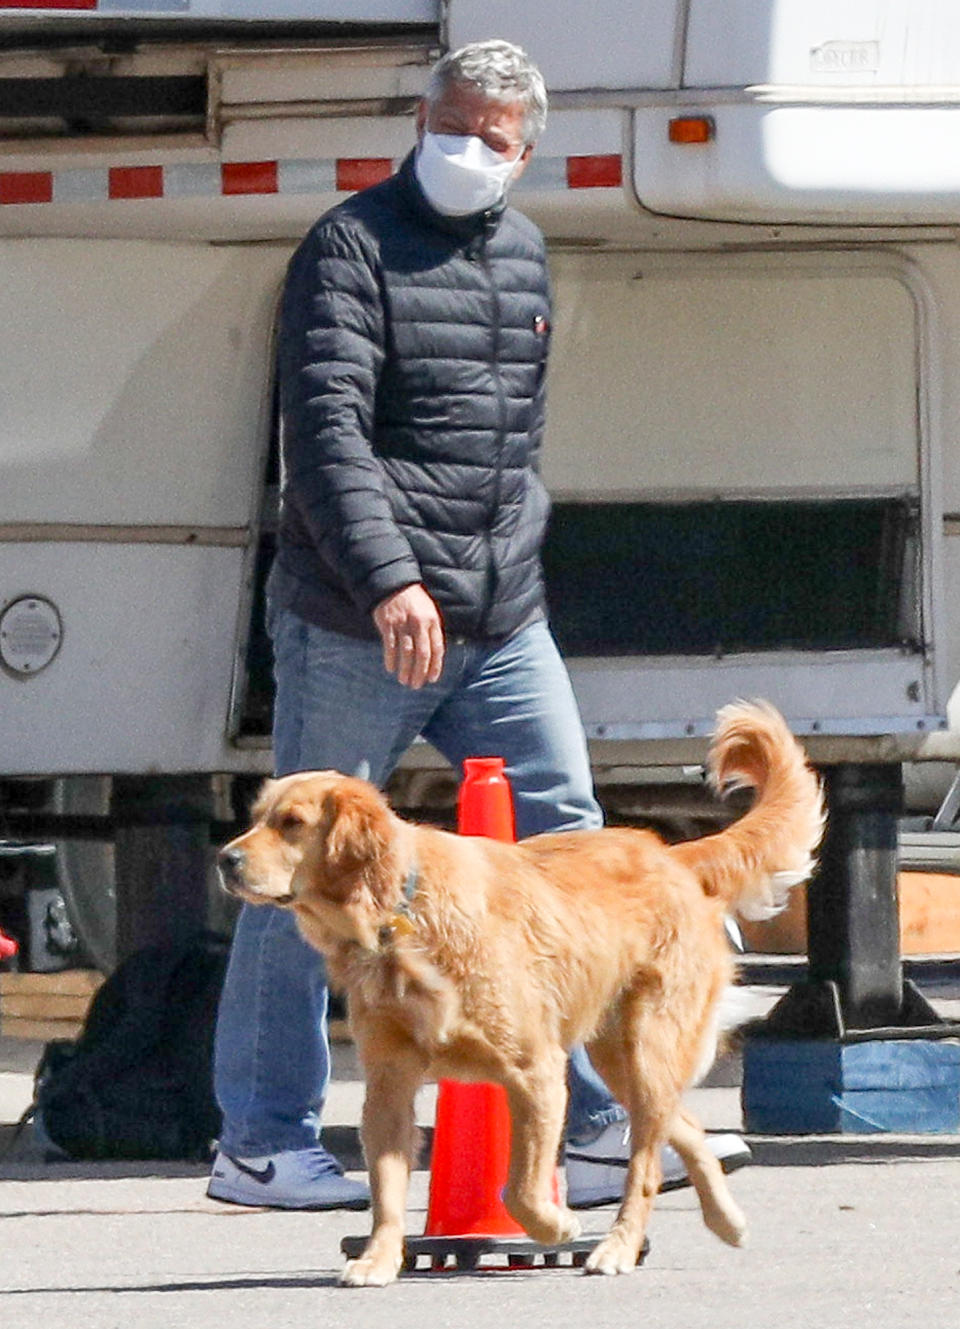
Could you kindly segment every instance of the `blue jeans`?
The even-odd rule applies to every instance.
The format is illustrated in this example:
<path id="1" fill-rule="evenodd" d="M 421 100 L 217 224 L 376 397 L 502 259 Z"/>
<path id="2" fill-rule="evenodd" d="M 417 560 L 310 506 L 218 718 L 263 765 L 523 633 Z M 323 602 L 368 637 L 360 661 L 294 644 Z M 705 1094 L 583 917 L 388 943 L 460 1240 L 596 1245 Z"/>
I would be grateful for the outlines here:
<path id="1" fill-rule="evenodd" d="M 277 773 L 328 768 L 362 776 L 381 787 L 416 736 L 424 735 L 458 770 L 466 756 L 502 755 L 514 796 L 518 836 L 602 825 L 602 814 L 594 797 L 586 745 L 569 677 L 546 623 L 537 622 L 497 646 L 448 640 L 442 678 L 416 692 L 399 684 L 383 667 L 380 643 L 354 639 L 307 623 L 286 609 L 269 615 L 275 662 L 274 756 Z M 224 1120 L 220 1143 L 226 1152 L 247 1158 L 316 1145 L 330 1066 L 326 1024 L 327 990 L 322 957 L 302 940 L 291 912 L 245 905 L 237 922 L 219 1014 L 215 1052 L 215 1085 Z M 624 1113 L 592 1068 L 582 1048 L 570 1060 L 568 1138 L 589 1137 Z"/>

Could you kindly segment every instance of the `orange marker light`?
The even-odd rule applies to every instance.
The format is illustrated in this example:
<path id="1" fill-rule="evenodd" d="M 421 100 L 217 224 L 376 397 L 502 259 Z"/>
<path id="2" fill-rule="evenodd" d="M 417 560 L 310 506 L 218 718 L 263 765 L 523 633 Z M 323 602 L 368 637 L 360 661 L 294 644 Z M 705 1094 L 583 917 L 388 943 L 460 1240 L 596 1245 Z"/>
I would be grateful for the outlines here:
<path id="1" fill-rule="evenodd" d="M 715 136 L 715 122 L 711 116 L 683 116 L 671 119 L 669 123 L 668 134 L 671 143 L 680 144 L 701 144 L 711 141 Z"/>

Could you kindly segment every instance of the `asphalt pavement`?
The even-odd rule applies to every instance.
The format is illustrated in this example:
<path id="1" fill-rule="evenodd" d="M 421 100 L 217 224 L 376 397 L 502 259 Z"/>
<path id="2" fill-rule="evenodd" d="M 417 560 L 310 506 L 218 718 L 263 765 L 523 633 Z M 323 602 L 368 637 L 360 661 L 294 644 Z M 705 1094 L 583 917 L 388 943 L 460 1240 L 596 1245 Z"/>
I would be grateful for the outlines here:
<path id="1" fill-rule="evenodd" d="M 953 1329 L 960 1311 L 960 1135 L 749 1137 L 756 1162 L 730 1179 L 751 1224 L 749 1246 L 732 1251 L 704 1229 L 689 1189 L 659 1197 L 650 1226 L 651 1251 L 642 1269 L 616 1279 L 590 1278 L 564 1260 L 556 1268 L 417 1271 L 386 1290 L 339 1288 L 341 1238 L 366 1233 L 370 1216 L 360 1213 L 289 1213 L 224 1206 L 205 1197 L 206 1168 L 190 1164 L 52 1163 L 44 1160 L 28 1130 L 14 1140 L 12 1125 L 27 1103 L 40 1045 L 0 1038 L 0 1203 L 0 1285 L 6 1322 L 18 1329 L 257 1329 L 301 1326 L 439 1329 L 500 1324 L 597 1326 L 613 1329 L 641 1322 L 662 1329 L 847 1329 L 852 1323 L 876 1329 Z M 363 1089 L 350 1045 L 339 1044 L 326 1115 L 326 1139 L 352 1168 L 360 1167 L 356 1134 Z M 735 1054 L 721 1059 L 705 1086 L 691 1091 L 688 1100 L 709 1130 L 740 1129 L 739 1062 Z M 951 1020 L 960 1013 L 960 966 L 933 969 L 924 993 Z M 783 990 L 757 967 L 753 975 L 767 978 L 737 991 L 741 1016 L 762 1013 Z M 424 1228 L 429 1175 L 421 1168 L 413 1175 L 407 1232 L 419 1236 Z M 418 1118 L 429 1136 L 436 1094 L 429 1086 L 418 1099 Z M 602 1233 L 614 1210 L 600 1209 L 583 1214 L 588 1231 Z"/>

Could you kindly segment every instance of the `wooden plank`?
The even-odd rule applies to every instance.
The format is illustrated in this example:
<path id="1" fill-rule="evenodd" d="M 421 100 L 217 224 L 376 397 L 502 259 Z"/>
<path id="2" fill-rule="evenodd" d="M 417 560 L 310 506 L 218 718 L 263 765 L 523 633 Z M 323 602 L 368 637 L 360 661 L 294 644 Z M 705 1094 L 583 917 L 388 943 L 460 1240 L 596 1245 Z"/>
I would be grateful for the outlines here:
<path id="1" fill-rule="evenodd" d="M 91 998 L 87 995 L 82 996 L 40 992 L 31 992 L 21 993 L 4 993 L 2 1000 L 2 1016 L 38 1019 L 59 1019 L 84 1020 Z"/>
<path id="2" fill-rule="evenodd" d="M 95 970 L 75 969 L 46 973 L 18 972 L 0 973 L 0 1033 L 3 1037 L 47 1041 L 60 1038 L 73 1039 L 79 1036 L 92 997 L 103 981 L 103 975 Z"/>
<path id="3" fill-rule="evenodd" d="M 960 876 L 953 874 L 901 870 L 898 875 L 899 915 L 902 955 L 916 955 L 960 953 Z M 761 922 L 741 921 L 741 928 L 749 949 L 760 953 L 783 954 L 804 954 L 807 944 L 806 888 L 801 886 L 791 890 L 787 906 L 780 914 Z"/>
<path id="4" fill-rule="evenodd" d="M 96 970 L 74 969 L 49 973 L 9 972 L 0 973 L 0 996 L 15 993 L 37 993 L 84 996 L 89 998 L 103 982 L 103 975 Z"/>
<path id="5" fill-rule="evenodd" d="M 953 952 L 960 950 L 960 879 L 956 875 L 934 872 L 900 872 L 899 877 L 901 941 L 901 952 L 908 955 Z"/>
<path id="6" fill-rule="evenodd" d="M 12 1017 L 0 1016 L 0 1037 L 26 1039 L 44 1042 L 62 1038 L 71 1039 L 78 1037 L 82 1027 L 81 1022 L 72 1020 L 35 1020 Z"/>

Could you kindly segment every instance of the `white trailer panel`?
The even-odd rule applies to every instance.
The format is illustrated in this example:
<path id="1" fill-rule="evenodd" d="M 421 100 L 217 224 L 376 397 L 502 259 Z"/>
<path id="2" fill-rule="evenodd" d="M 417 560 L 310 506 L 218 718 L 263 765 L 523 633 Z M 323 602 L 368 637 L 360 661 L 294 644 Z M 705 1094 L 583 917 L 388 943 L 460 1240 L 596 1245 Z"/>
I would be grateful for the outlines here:
<path id="1" fill-rule="evenodd" d="M 18 595 L 42 593 L 58 607 L 63 623 L 62 646 L 52 663 L 36 676 L 18 679 L 0 670 L 0 746 L 5 774 L 199 772 L 235 768 L 239 757 L 226 751 L 225 734 L 236 641 L 238 608 L 242 601 L 246 561 L 244 549 L 112 543 L 54 543 L 21 544 L 9 553 L 3 546 L 3 604 Z"/>
<path id="2" fill-rule="evenodd" d="M 588 738 L 610 740 L 659 740 L 708 737 L 715 727 L 717 710 L 737 697 L 762 697 L 779 707 L 794 732 L 808 736 L 903 734 L 919 739 L 944 727 L 931 694 L 922 657 L 898 652 L 807 654 L 782 653 L 769 656 L 744 656 L 721 659 L 573 660 L 571 673 Z"/>
<path id="3" fill-rule="evenodd" d="M 0 242 L 0 325 L 16 329 L 0 361 L 0 525 L 18 522 L 245 527 L 252 521 L 263 443 L 262 409 L 270 373 L 265 354 L 288 247 L 233 247 L 116 241 L 8 240 Z"/>
<path id="4" fill-rule="evenodd" d="M 467 42 L 497 36 L 521 45 L 540 67 L 551 91 L 576 89 L 663 88 L 674 86 L 677 79 L 678 39 L 684 7 L 680 0 L 637 0 L 625 5 L 622 0 L 596 0 L 588 5 L 579 0 L 489 0 L 449 0 L 447 26 L 449 43 L 454 49 Z"/>
<path id="5" fill-rule="evenodd" d="M 638 200 L 651 211 L 674 216 L 719 220 L 846 225 L 951 225 L 960 213 L 960 162 L 955 147 L 960 131 L 960 106 L 826 105 L 771 106 L 762 100 L 742 103 L 639 108 L 635 113 L 634 184 Z M 680 144 L 670 140 L 670 123 L 681 114 L 708 116 L 712 128 L 709 142 Z"/>
<path id="6" fill-rule="evenodd" d="M 14 0 L 0 0 L 0 15 L 36 21 L 40 18 L 58 20 L 88 18 L 93 29 L 99 16 L 106 18 L 176 18 L 189 24 L 191 20 L 234 20 L 264 22 L 295 19 L 308 20 L 316 24 L 326 22 L 346 23 L 431 24 L 439 21 L 440 0 L 365 0 L 359 14 L 357 0 L 63 0 L 49 9 L 36 5 L 25 8 L 18 7 Z"/>
<path id="7" fill-rule="evenodd" d="M 960 13 L 954 0 L 727 0 L 720 6 L 713 0 L 691 0 L 687 25 L 684 87 L 743 87 L 768 84 L 815 88 L 898 88 L 914 90 L 960 84 Z"/>
<path id="8" fill-rule="evenodd" d="M 649 255 L 558 255 L 553 259 L 556 293 L 554 349 L 550 373 L 549 438 L 543 470 L 551 491 L 558 496 L 594 494 L 824 493 L 919 490 L 920 442 L 915 374 L 919 315 L 908 264 L 885 254 L 859 260 L 835 254 L 772 257 L 760 255 L 666 258 Z"/>

